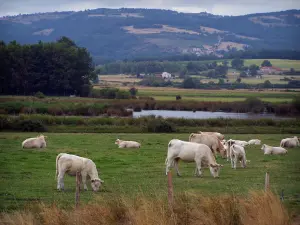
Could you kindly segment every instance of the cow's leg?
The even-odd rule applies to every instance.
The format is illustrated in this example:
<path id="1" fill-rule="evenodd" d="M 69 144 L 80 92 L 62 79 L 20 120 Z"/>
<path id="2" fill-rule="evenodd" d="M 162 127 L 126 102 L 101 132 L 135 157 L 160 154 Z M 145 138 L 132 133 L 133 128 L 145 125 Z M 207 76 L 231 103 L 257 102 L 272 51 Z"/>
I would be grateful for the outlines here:
<path id="1" fill-rule="evenodd" d="M 57 183 L 58 181 L 57 185 L 57 189 L 60 190 L 64 190 L 64 178 L 65 170 L 61 169 L 60 171 L 59 169 L 59 173 L 57 179 Z"/>
<path id="2" fill-rule="evenodd" d="M 89 190 L 88 189 L 86 184 L 87 174 L 85 173 L 81 173 L 81 177 L 84 188 L 85 191 Z"/>
<path id="3" fill-rule="evenodd" d="M 231 167 L 234 168 L 234 156 L 231 155 L 230 160 L 231 158 Z"/>
<path id="4" fill-rule="evenodd" d="M 238 158 L 235 154 L 234 159 L 234 168 L 235 170 L 237 165 L 238 159 Z"/>
<path id="5" fill-rule="evenodd" d="M 171 164 L 170 166 L 171 162 L 170 164 L 171 159 L 168 159 L 166 165 L 166 175 L 168 175 L 169 170 L 170 172 Z"/>
<path id="6" fill-rule="evenodd" d="M 201 160 L 197 161 L 196 162 L 196 166 L 199 178 L 200 177 L 202 176 L 201 165 Z"/>
<path id="7" fill-rule="evenodd" d="M 175 159 L 174 161 L 174 165 L 176 170 L 177 176 L 181 176 L 180 172 L 179 171 L 178 165 L 179 159 Z"/>

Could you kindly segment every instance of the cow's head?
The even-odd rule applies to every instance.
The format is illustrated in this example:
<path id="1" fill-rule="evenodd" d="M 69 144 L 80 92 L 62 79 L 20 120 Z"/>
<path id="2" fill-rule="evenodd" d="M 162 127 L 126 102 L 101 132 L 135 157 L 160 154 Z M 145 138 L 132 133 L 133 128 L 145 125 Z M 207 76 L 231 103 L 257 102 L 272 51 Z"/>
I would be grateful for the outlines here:
<path id="1" fill-rule="evenodd" d="M 46 137 L 47 139 L 47 136 L 45 136 L 42 134 L 38 135 L 37 138 L 44 140 L 45 140 Z"/>
<path id="2" fill-rule="evenodd" d="M 103 182 L 104 184 L 104 181 L 98 178 L 91 180 L 91 186 L 93 190 L 94 192 L 95 190 L 95 192 L 99 190 L 102 184 Z"/>
<path id="3" fill-rule="evenodd" d="M 115 144 L 119 144 L 120 143 L 120 139 L 116 139 Z"/>
<path id="4" fill-rule="evenodd" d="M 224 166 L 220 164 L 210 164 L 209 169 L 210 167 L 210 171 L 211 173 L 214 178 L 219 177 L 220 168 Z"/>
<path id="5" fill-rule="evenodd" d="M 261 148 L 261 150 L 264 150 L 266 146 L 265 145 L 264 143 Z"/>

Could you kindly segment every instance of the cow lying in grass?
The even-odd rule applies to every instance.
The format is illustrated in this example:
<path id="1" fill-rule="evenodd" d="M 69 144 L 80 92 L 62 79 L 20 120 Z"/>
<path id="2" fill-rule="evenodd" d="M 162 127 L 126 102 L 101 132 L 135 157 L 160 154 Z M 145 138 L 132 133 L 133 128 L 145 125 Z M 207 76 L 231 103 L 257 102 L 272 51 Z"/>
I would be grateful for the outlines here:
<path id="1" fill-rule="evenodd" d="M 265 155 L 266 155 L 275 154 L 273 155 L 287 154 L 287 150 L 281 147 L 275 147 L 264 144 L 263 143 L 261 150 L 263 150 Z"/>
<path id="2" fill-rule="evenodd" d="M 299 137 L 295 136 L 292 138 L 288 138 L 282 139 L 280 143 L 280 147 L 283 147 L 292 148 L 296 147 L 300 145 L 299 142 L 298 138 Z"/>
<path id="3" fill-rule="evenodd" d="M 48 136 L 40 135 L 34 138 L 29 138 L 23 141 L 22 144 L 22 148 L 44 148 L 46 147 L 46 143 L 45 138 Z"/>
<path id="4" fill-rule="evenodd" d="M 168 145 L 168 150 L 167 157 L 165 162 L 166 166 L 166 176 L 169 171 L 171 167 L 175 166 L 176 171 L 178 176 L 181 176 L 178 168 L 178 164 L 179 160 L 186 162 L 196 162 L 195 176 L 201 176 L 202 174 L 201 167 L 209 167 L 211 173 L 213 177 L 219 177 L 219 173 L 220 169 L 223 165 L 217 164 L 215 158 L 213 155 L 210 148 L 207 145 L 183 141 L 176 139 L 172 139 Z"/>
<path id="5" fill-rule="evenodd" d="M 140 148 L 141 146 L 141 144 L 137 142 L 133 141 L 126 141 L 118 139 L 115 141 L 115 145 L 116 143 L 119 147 L 120 148 Z"/>

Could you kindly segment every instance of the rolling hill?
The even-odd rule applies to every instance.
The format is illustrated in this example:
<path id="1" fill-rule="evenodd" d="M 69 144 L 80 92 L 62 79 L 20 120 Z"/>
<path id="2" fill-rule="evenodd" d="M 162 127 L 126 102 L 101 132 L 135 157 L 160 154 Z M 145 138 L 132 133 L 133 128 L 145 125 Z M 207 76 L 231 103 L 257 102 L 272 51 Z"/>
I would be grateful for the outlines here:
<path id="1" fill-rule="evenodd" d="M 292 50 L 300 50 L 300 10 L 292 10 L 279 12 L 252 14 L 241 16 L 221 16 L 205 13 L 179 13 L 175 11 L 154 9 L 106 9 L 102 8 L 75 12 L 58 12 L 42 13 L 4 17 L 0 18 L 0 38 L 6 42 L 14 40 L 22 44 L 35 43 L 39 41 L 53 41 L 62 36 L 66 36 L 72 39 L 80 46 L 85 47 L 89 50 L 96 60 L 107 59 L 127 59 L 145 56 L 165 56 L 177 54 L 213 55 L 220 56 L 228 51 L 251 49 Z"/>

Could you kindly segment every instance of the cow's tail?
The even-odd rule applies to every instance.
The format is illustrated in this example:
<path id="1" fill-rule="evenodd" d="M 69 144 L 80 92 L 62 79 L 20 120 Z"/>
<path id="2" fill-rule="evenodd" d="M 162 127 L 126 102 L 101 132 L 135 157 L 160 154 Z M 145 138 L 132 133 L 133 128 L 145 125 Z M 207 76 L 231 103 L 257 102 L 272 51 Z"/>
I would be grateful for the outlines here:
<path id="1" fill-rule="evenodd" d="M 194 136 L 194 133 L 191 133 L 189 137 L 189 141 L 191 141 Z"/>
<path id="2" fill-rule="evenodd" d="M 60 157 L 64 154 L 66 153 L 61 153 L 57 155 L 56 160 L 56 169 L 55 180 L 57 178 L 58 174 L 58 169 L 59 171 L 58 165 L 58 161 Z"/>

